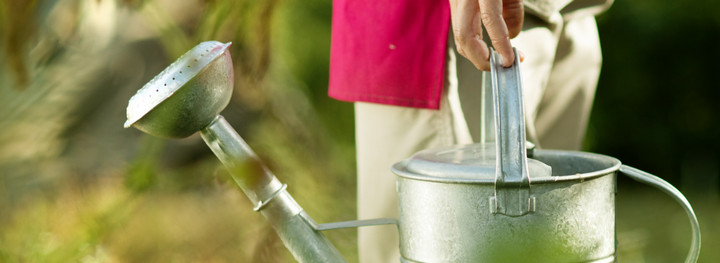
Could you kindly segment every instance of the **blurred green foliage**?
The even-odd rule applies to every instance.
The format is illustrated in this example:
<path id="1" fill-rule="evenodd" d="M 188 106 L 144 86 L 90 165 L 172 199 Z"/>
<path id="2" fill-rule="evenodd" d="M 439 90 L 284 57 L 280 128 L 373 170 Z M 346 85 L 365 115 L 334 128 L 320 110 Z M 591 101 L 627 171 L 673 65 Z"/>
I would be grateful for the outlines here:
<path id="1" fill-rule="evenodd" d="M 126 104 L 134 92 L 183 52 L 204 40 L 230 41 L 235 70 L 235 91 L 224 115 L 285 184 L 304 209 L 319 222 L 355 219 L 354 143 L 352 105 L 330 99 L 326 96 L 330 38 L 331 0 L 203 1 L 141 0 L 0 0 L 0 169 L 0 262 L 293 262 L 275 234 L 230 180 L 223 168 L 197 135 L 181 140 L 157 139 L 132 129 L 122 129 Z M 720 177 L 717 131 L 720 124 L 719 92 L 712 79 L 720 50 L 715 48 L 720 27 L 720 3 L 703 0 L 697 2 L 619 1 L 599 18 L 604 64 L 585 148 L 590 151 L 603 153 L 663 177 L 685 192 L 695 207 L 704 233 L 702 263 L 719 261 L 717 229 Z M 678 262 L 689 245 L 689 228 L 679 207 L 662 195 L 630 181 L 620 180 L 618 199 L 618 232 L 620 261 L 629 262 Z M 354 229 L 325 232 L 351 262 L 356 260 Z"/>
<path id="2" fill-rule="evenodd" d="M 720 92 L 713 80 L 717 70 L 716 62 L 720 57 L 720 50 L 714 47 L 720 40 L 720 18 L 716 15 L 720 10 L 720 4 L 714 1 L 703 1 L 689 5 L 681 2 L 634 1 L 617 1 L 608 13 L 598 18 L 603 50 L 604 64 L 594 109 L 591 118 L 590 150 L 615 156 L 627 163 L 642 167 L 682 187 L 699 188 L 704 191 L 716 192 L 720 186 L 720 155 L 716 150 L 720 145 L 717 135 L 720 128 L 720 108 L 717 104 Z"/>

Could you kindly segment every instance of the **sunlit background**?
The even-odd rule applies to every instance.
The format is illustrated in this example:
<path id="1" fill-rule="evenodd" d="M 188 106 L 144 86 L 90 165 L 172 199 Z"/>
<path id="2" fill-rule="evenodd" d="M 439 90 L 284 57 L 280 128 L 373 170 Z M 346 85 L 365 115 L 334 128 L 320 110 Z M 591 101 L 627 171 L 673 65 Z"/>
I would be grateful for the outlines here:
<path id="1" fill-rule="evenodd" d="M 230 41 L 235 70 L 235 91 L 224 115 L 282 181 L 307 212 L 319 223 L 355 219 L 354 123 L 351 104 L 335 101 L 326 97 L 330 38 L 331 0 L 198 1 L 144 0 L 0 0 L 0 262 L 294 262 L 274 232 L 237 188 L 198 135 L 180 140 L 157 139 L 134 129 L 123 129 L 126 104 L 135 91 L 188 49 L 205 40 Z M 700 262 L 720 262 L 720 199 L 717 192 L 720 188 L 720 87 L 715 80 L 720 56 L 720 2 L 708 0 L 692 1 L 619 1 L 598 19 L 604 56 L 603 70 L 584 150 L 615 156 L 621 161 L 662 177 L 680 189 L 693 204 L 703 230 L 703 247 Z M 689 249 L 690 229 L 682 209 L 659 191 L 620 177 L 617 200 L 617 229 L 619 261 L 626 262 L 681 262 Z M 325 232 L 351 263 L 356 261 L 354 229 Z"/>

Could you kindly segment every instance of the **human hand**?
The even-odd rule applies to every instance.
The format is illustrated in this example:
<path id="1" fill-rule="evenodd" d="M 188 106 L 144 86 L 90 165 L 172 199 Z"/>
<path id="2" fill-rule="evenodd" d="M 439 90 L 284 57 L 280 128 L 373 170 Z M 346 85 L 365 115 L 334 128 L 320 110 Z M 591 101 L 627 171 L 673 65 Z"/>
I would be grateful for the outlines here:
<path id="1" fill-rule="evenodd" d="M 488 71 L 490 67 L 489 62 L 490 51 L 486 43 L 482 40 L 483 24 L 488 32 L 492 45 L 502 57 L 503 66 L 508 67 L 512 65 L 515 57 L 510 40 L 519 34 L 522 28 L 524 11 L 523 6 L 523 0 L 450 0 L 451 17 L 455 43 L 458 53 L 470 60 L 478 69 Z"/>

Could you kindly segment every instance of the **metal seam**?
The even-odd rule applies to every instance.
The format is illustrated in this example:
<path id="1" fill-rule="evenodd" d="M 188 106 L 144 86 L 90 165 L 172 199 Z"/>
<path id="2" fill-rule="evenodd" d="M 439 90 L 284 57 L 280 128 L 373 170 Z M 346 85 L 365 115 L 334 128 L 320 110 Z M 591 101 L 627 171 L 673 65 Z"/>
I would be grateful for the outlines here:
<path id="1" fill-rule="evenodd" d="M 282 191 L 286 190 L 287 186 L 287 184 L 284 184 L 267 199 L 263 201 L 258 202 L 258 203 L 253 209 L 253 211 L 257 212 L 264 208 L 264 207 L 279 195 Z"/>

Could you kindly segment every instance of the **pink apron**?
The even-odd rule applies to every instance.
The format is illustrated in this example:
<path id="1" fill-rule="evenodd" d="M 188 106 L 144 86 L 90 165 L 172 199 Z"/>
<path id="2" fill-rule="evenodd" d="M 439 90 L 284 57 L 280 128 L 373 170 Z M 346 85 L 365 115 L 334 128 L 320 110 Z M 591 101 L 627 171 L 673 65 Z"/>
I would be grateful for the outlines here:
<path id="1" fill-rule="evenodd" d="M 333 5 L 332 38 L 330 60 L 329 96 L 339 100 L 354 102 L 358 101 L 419 108 L 438 109 L 444 82 L 444 72 L 447 49 L 447 37 L 450 20 L 449 4 L 447 0 L 334 0 Z"/>

